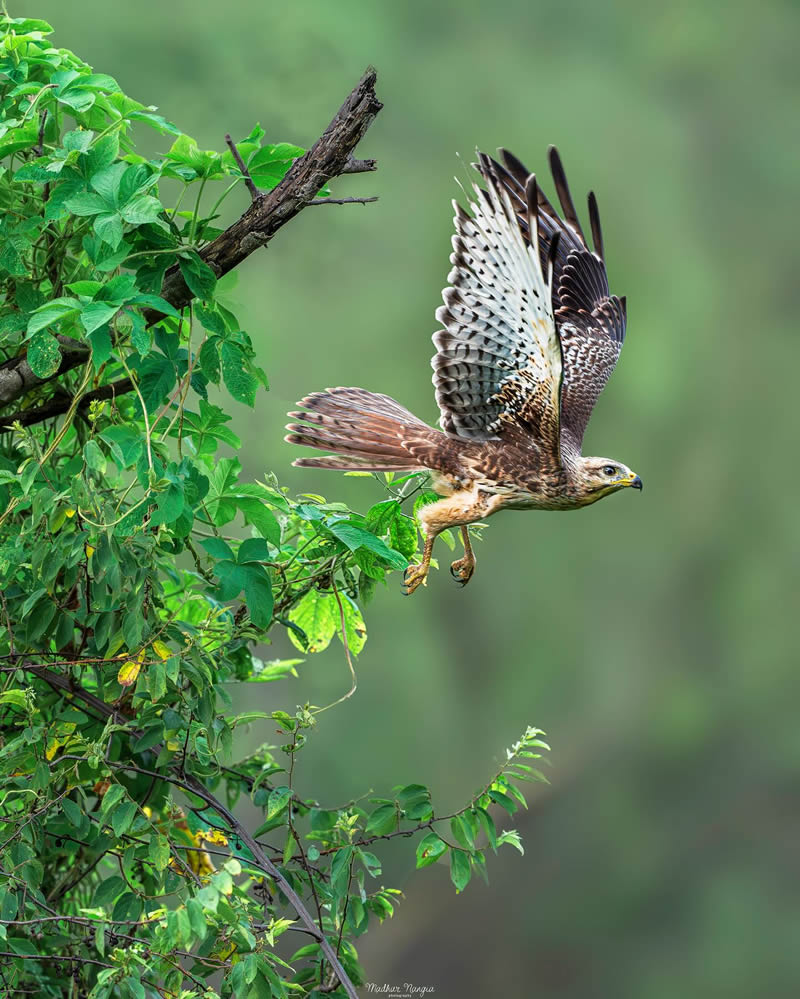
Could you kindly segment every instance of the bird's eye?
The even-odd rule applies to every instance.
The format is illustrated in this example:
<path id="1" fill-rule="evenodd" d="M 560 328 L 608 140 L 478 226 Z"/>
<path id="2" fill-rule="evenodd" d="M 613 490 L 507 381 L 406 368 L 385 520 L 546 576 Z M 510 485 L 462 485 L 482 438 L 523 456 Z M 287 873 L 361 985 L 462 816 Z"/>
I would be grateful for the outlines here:
<path id="1" fill-rule="evenodd" d="M 617 471 L 616 467 L 611 465 L 606 465 L 603 469 L 604 474 L 609 477 L 616 475 Z"/>

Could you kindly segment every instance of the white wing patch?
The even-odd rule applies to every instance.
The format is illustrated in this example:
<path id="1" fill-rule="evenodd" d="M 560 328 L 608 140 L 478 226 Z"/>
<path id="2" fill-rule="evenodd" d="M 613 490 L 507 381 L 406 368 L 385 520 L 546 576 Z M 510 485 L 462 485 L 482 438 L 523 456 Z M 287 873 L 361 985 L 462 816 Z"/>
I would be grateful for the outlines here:
<path id="1" fill-rule="evenodd" d="M 434 380 L 443 430 L 460 437 L 485 440 L 499 437 L 505 423 L 529 423 L 548 449 L 558 448 L 558 416 L 562 369 L 561 349 L 552 309 L 552 264 L 544 275 L 536 238 L 528 245 L 524 239 L 508 195 L 487 158 L 482 156 L 478 169 L 487 183 L 487 191 L 475 186 L 476 200 L 469 203 L 469 215 L 454 201 L 456 230 L 451 258 L 453 269 L 447 278 L 450 286 L 443 291 L 444 304 L 435 315 L 444 328 L 432 336 L 438 351 L 433 360 Z M 535 188 L 533 198 L 528 198 L 530 232 L 538 233 Z"/>

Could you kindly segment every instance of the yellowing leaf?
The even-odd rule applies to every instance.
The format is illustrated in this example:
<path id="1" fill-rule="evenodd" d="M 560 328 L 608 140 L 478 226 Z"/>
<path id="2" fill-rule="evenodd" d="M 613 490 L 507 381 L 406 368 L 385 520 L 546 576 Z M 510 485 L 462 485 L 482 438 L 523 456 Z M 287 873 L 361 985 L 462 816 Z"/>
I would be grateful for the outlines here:
<path id="1" fill-rule="evenodd" d="M 323 651 L 329 644 L 340 622 L 340 617 L 334 593 L 322 593 L 317 590 L 310 590 L 290 612 L 290 618 L 305 635 L 308 642 L 307 649 L 293 629 L 288 631 L 289 638 L 298 649 L 312 653 Z"/>
<path id="2" fill-rule="evenodd" d="M 84 549 L 86 554 L 87 558 L 91 558 L 95 551 L 94 547 L 88 544 L 86 544 Z"/>
<path id="3" fill-rule="evenodd" d="M 47 760 L 52 761 L 59 749 L 67 744 L 76 727 L 75 723 L 63 723 L 59 726 L 60 730 L 59 734 L 48 741 L 45 754 Z"/>
<path id="4" fill-rule="evenodd" d="M 66 516 L 70 518 L 74 517 L 76 513 L 76 510 L 72 508 L 69 508 L 64 511 Z"/>
<path id="5" fill-rule="evenodd" d="M 195 834 L 195 839 L 198 844 L 204 842 L 222 845 L 228 845 L 228 838 L 219 830 L 210 829 L 208 830 L 202 830 Z"/>
<path id="6" fill-rule="evenodd" d="M 163 660 L 167 660 L 172 655 L 171 651 L 164 643 L 159 640 L 157 640 L 152 643 L 152 647 L 155 653 Z"/>
<path id="7" fill-rule="evenodd" d="M 141 668 L 141 662 L 132 660 L 128 660 L 123 663 L 118 673 L 117 678 L 120 685 L 124 687 L 128 687 L 135 683 Z"/>

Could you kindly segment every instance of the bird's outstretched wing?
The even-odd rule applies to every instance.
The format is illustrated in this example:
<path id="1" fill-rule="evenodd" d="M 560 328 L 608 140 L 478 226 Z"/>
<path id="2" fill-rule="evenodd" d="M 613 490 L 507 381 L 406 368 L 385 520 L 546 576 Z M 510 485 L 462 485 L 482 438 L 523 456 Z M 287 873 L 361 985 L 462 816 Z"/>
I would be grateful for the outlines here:
<path id="1" fill-rule="evenodd" d="M 559 402 L 562 378 L 562 356 L 553 311 L 553 263 L 558 247 L 558 237 L 550 237 L 542 255 L 537 240 L 538 193 L 535 178 L 527 178 L 520 192 L 514 191 L 514 202 L 498 165 L 481 153 L 476 166 L 486 184 L 486 189 L 474 184 L 475 200 L 470 200 L 467 211 L 454 201 L 456 233 L 453 238 L 452 268 L 436 318 L 444 328 L 432 336 L 438 351 L 432 362 L 437 402 L 441 411 L 441 425 L 449 435 L 478 440 L 525 436 L 527 446 L 537 449 L 541 467 L 560 466 Z M 526 218 L 524 231 L 516 215 L 521 210 Z"/>
<path id="2" fill-rule="evenodd" d="M 595 403 L 617 362 L 625 335 L 626 317 L 625 299 L 610 294 L 604 259 L 603 242 L 596 199 L 592 192 L 587 196 L 593 247 L 590 251 L 575 209 L 558 151 L 552 146 L 549 152 L 551 169 L 563 216 L 559 215 L 539 188 L 538 193 L 538 240 L 541 261 L 546 260 L 553 239 L 558 238 L 557 250 L 554 255 L 553 307 L 562 349 L 563 379 L 561 398 L 562 444 L 580 453 L 581 443 Z M 526 191 L 530 174 L 509 151 L 500 150 L 504 166 L 494 163 L 495 170 L 511 200 L 523 238 L 530 245 L 530 213 Z"/>

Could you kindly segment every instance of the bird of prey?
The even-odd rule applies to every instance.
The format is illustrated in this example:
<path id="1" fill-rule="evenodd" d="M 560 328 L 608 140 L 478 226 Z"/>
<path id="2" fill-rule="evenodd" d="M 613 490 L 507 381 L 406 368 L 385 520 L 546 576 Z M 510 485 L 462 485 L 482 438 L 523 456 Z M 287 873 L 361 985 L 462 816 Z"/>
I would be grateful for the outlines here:
<path id="1" fill-rule="evenodd" d="M 435 537 L 447 528 L 459 526 L 466 554 L 451 565 L 451 574 L 463 585 L 471 578 L 476 563 L 466 526 L 503 509 L 567 510 L 581 508 L 625 487 L 642 488 L 641 478 L 617 459 L 582 456 L 582 441 L 593 407 L 619 357 L 626 326 L 626 299 L 610 294 L 597 203 L 593 192 L 587 198 L 593 249 L 588 245 L 571 196 L 559 153 L 551 146 L 548 158 L 562 213 L 558 214 L 534 177 L 511 152 L 500 149 L 498 161 L 480 152 L 475 166 L 485 186 L 474 183 L 467 210 L 455 201 L 452 266 L 436 318 L 441 327 L 432 337 L 437 350 L 432 363 L 441 430 L 430 427 L 390 397 L 357 388 L 335 388 L 309 395 L 299 402 L 300 411 L 289 413 L 287 442 L 332 452 L 327 456 L 296 459 L 294 465 L 336 469 L 404 472 L 429 471 L 440 499 L 419 509 L 424 545 L 421 563 L 408 567 L 404 581 L 408 595 L 426 582 Z"/>

